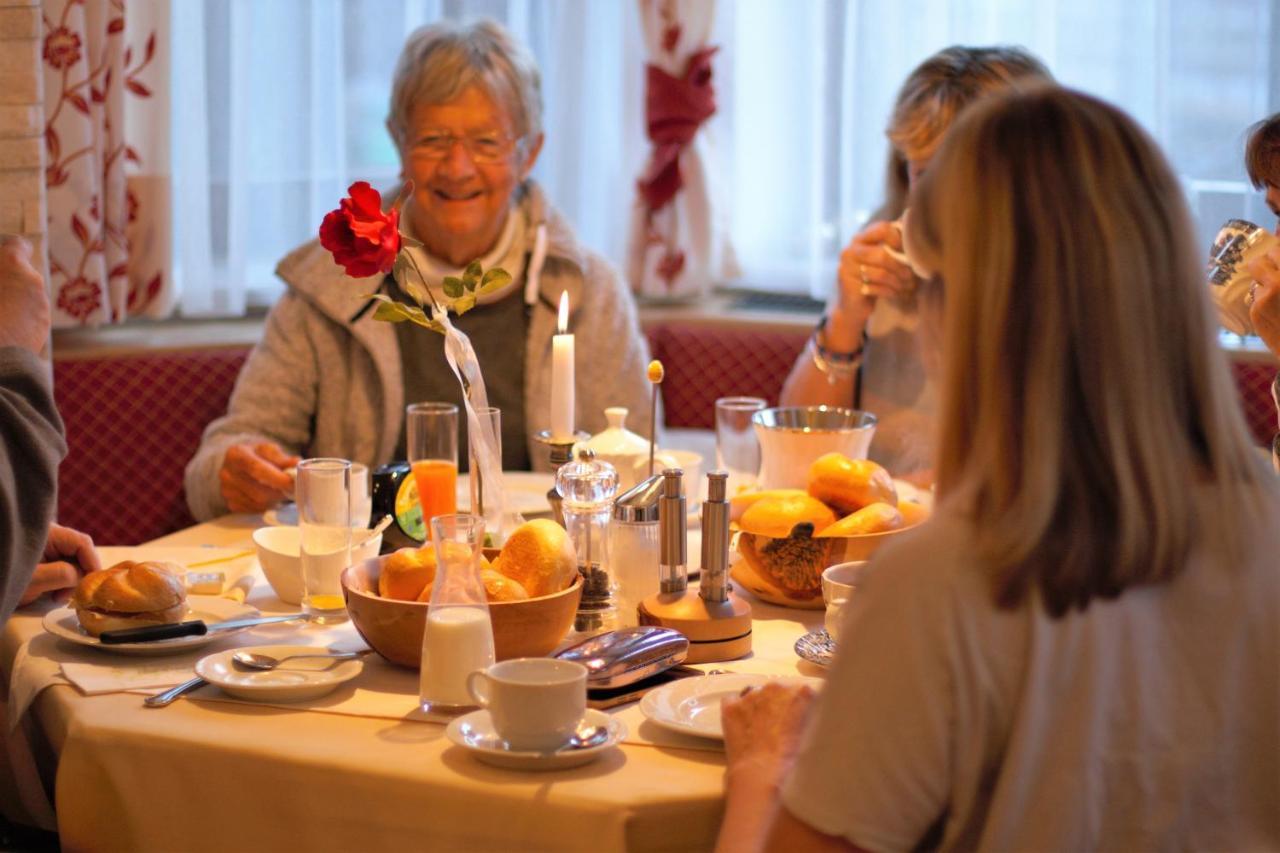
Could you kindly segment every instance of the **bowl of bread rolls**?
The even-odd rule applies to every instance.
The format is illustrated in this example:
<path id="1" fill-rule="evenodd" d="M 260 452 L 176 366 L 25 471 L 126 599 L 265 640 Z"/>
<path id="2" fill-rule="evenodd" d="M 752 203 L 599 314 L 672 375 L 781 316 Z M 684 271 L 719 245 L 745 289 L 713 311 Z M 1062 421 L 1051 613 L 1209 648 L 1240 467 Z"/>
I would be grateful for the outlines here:
<path id="1" fill-rule="evenodd" d="M 583 587 L 573 546 L 565 530 L 551 520 L 539 519 L 524 523 L 513 532 L 501 549 L 486 549 L 480 569 L 488 600 L 497 659 L 546 656 L 558 646 L 572 626 Z M 355 627 L 373 649 L 390 662 L 412 668 L 419 668 L 425 622 L 436 573 L 436 553 L 429 543 L 419 548 L 404 548 L 387 555 L 354 564 L 343 572 L 341 580 L 348 611 Z"/>
<path id="2" fill-rule="evenodd" d="M 744 493 L 731 499 L 731 520 L 737 531 L 737 557 L 730 571 L 733 579 L 761 599 L 786 606 L 814 609 L 824 608 L 820 578 L 823 570 L 836 563 L 866 560 L 883 544 L 928 517 L 929 507 L 924 501 L 899 495 L 899 486 L 885 468 L 866 459 L 852 459 L 840 453 L 828 453 L 815 460 L 809 468 L 806 489 L 776 489 Z"/>

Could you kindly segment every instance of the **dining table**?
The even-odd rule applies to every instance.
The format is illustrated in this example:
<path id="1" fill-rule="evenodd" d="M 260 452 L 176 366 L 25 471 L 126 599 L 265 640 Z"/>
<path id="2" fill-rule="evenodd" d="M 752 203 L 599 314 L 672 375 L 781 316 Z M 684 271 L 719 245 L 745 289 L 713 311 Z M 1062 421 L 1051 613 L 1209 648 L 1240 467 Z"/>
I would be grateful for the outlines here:
<path id="1" fill-rule="evenodd" d="M 57 831 L 65 850 L 350 850 L 354 849 L 511 850 L 705 850 L 713 846 L 723 812 L 723 743 L 650 720 L 635 702 L 605 711 L 626 725 L 627 736 L 588 764 L 568 769 L 510 769 L 491 766 L 447 738 L 445 723 L 426 717 L 418 707 L 419 673 L 366 654 L 360 674 L 327 696 L 306 701 L 236 698 L 208 684 L 159 709 L 144 706 L 144 698 L 186 677 L 199 657 L 247 645 L 287 644 L 356 651 L 366 646 L 351 623 L 327 627 L 291 621 L 255 627 L 172 657 L 128 657 L 76 645 L 45 630 L 44 619 L 53 602 L 20 609 L 0 631 L 0 677 L 4 690 L 6 764 L 0 770 L 0 793 L 30 821 Z M 261 515 L 229 515 L 134 547 L 103 549 L 104 564 L 125 558 L 170 559 L 191 566 L 203 563 L 243 578 L 248 603 L 266 615 L 298 610 L 276 598 L 253 553 L 252 532 L 265 523 Z M 753 608 L 753 648 L 748 657 L 699 667 L 755 675 L 821 677 L 823 668 L 797 656 L 796 641 L 820 627 L 823 612 L 775 606 L 738 590 Z M 696 569 L 699 538 L 695 523 L 690 529 L 688 555 Z"/>

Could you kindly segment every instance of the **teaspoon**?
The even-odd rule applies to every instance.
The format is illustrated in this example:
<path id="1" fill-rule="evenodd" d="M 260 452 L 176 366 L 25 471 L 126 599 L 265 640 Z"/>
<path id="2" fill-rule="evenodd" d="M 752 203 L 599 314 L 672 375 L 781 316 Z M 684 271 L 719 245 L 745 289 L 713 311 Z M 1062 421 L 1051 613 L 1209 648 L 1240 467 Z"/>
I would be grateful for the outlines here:
<path id="1" fill-rule="evenodd" d="M 297 654 L 290 655 L 280 658 L 276 658 L 269 655 L 258 653 L 251 653 L 243 650 L 235 652 L 232 656 L 234 663 L 242 667 L 255 670 L 266 671 L 274 669 L 287 661 L 302 658 L 321 658 L 335 661 L 351 660 L 362 656 L 364 652 Z"/>

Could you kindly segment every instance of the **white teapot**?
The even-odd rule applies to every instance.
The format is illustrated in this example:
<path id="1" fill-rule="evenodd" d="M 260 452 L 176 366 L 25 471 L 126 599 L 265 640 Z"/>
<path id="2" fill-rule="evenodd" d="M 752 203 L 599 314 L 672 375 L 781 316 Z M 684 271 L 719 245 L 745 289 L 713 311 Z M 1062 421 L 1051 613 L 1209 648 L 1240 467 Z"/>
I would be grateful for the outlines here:
<path id="1" fill-rule="evenodd" d="M 590 448 L 594 453 L 596 459 L 610 463 L 615 469 L 619 478 L 618 493 L 624 492 L 648 477 L 649 440 L 625 428 L 625 420 L 629 412 L 626 407 L 611 407 L 604 410 L 609 427 L 577 446 Z M 701 459 L 699 455 L 675 451 L 657 451 L 654 460 L 655 474 L 667 468 L 685 467 L 686 481 L 697 483 L 698 469 L 688 470 L 695 463 L 700 466 Z"/>

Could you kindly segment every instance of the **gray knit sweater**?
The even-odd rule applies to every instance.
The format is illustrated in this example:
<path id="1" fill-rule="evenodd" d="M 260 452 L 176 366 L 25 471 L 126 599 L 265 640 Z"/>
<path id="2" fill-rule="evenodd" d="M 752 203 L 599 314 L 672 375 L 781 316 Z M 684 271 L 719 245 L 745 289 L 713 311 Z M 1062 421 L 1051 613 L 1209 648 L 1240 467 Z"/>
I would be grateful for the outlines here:
<path id="1" fill-rule="evenodd" d="M 378 288 L 379 278 L 351 279 L 333 260 L 315 240 L 286 255 L 276 270 L 289 288 L 269 314 L 263 338 L 250 355 L 235 385 L 227 414 L 211 423 L 185 473 L 186 500 L 195 518 L 205 520 L 227 512 L 217 477 L 227 448 L 237 443 L 269 440 L 303 456 L 338 456 L 374 466 L 390 462 L 401 427 L 405 403 L 399 346 L 393 325 L 369 318 L 349 322 L 364 302 L 360 297 Z M 649 387 L 644 375 L 649 351 L 639 328 L 632 296 L 607 261 L 580 245 L 564 219 L 547 205 L 540 190 L 530 182 L 520 202 L 531 230 L 545 224 L 547 250 L 525 342 L 525 414 L 534 468 L 547 468 L 547 452 L 531 435 L 550 426 L 550 363 L 560 291 L 568 291 L 572 311 L 570 326 L 576 337 L 576 421 L 579 428 L 593 433 L 605 428 L 604 408 L 623 405 L 635 412 L 647 411 Z"/>
<path id="2" fill-rule="evenodd" d="M 57 467 L 67 451 L 63 435 L 63 424 L 54 404 L 49 365 L 32 353 L 18 347 L 0 347 L 0 626 L 11 616 L 28 584 L 41 555 L 55 510 Z"/>

